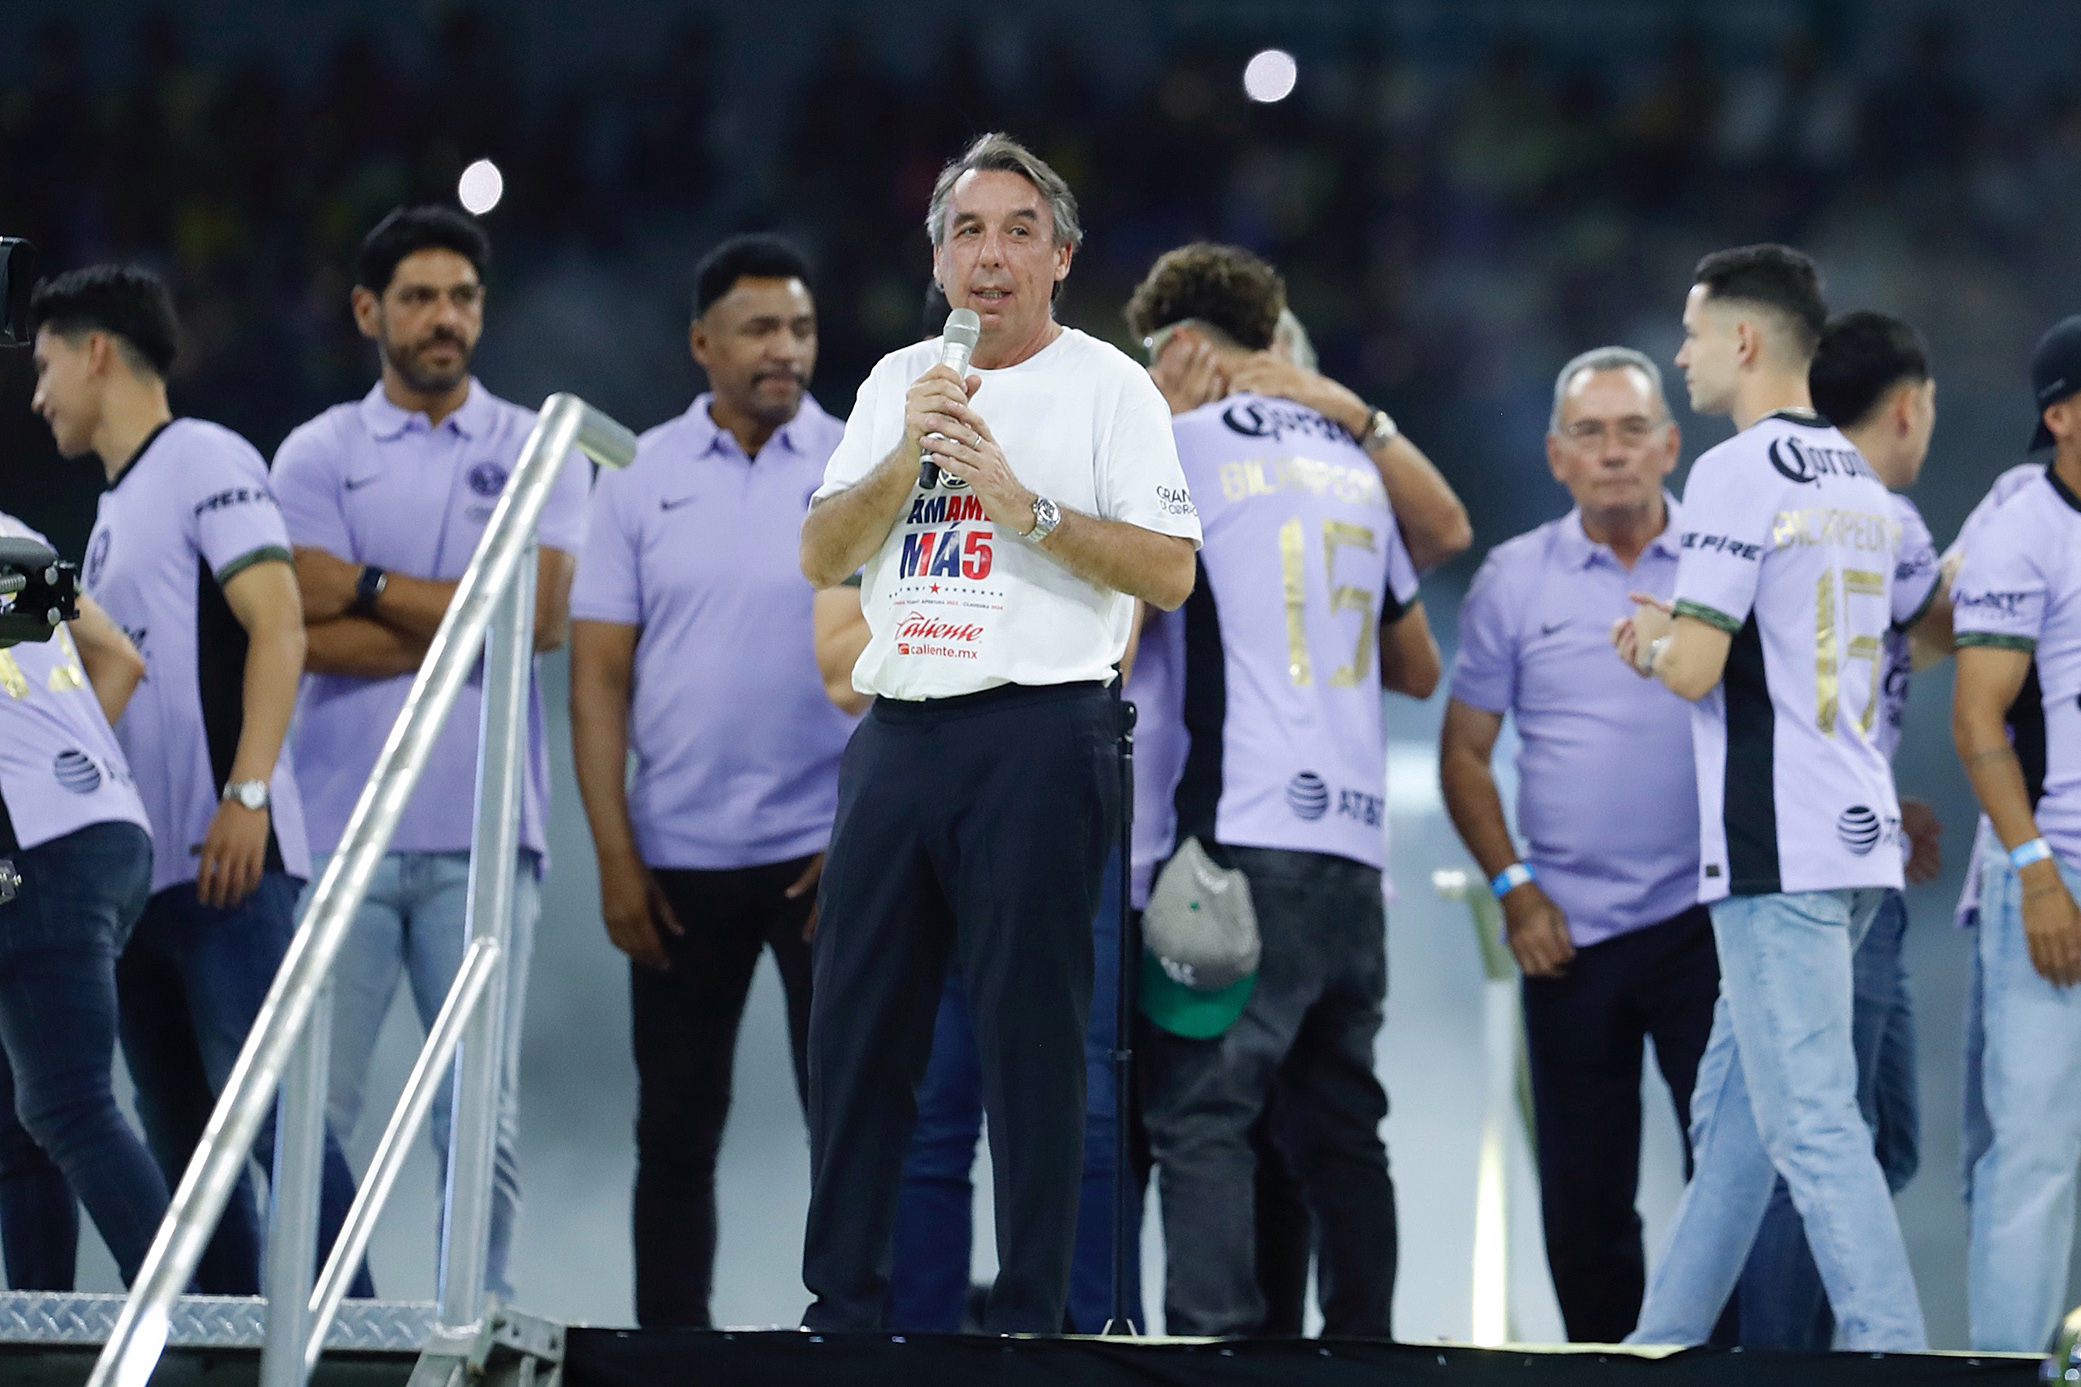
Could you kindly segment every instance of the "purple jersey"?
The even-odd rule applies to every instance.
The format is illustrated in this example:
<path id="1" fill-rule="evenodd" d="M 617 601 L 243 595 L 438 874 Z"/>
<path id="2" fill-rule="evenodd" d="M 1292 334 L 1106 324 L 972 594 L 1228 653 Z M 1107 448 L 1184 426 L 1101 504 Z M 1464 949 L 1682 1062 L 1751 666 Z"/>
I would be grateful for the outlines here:
<path id="1" fill-rule="evenodd" d="M 536 418 L 534 412 L 504 401 L 473 380 L 465 403 L 436 426 L 388 401 L 379 382 L 363 400 L 333 407 L 293 431 L 277 452 L 273 482 L 294 544 L 420 579 L 452 581 L 462 577 Z M 295 742 L 307 789 L 313 847 L 322 854 L 334 851 L 414 680 L 413 672 L 380 680 L 311 672 L 303 682 Z M 473 676 L 459 694 L 391 840 L 392 851 L 462 851 L 471 845 L 482 692 L 481 676 Z M 575 453 L 564 467 L 540 516 L 538 535 L 542 547 L 577 554 L 582 540 L 589 466 Z M 537 677 L 531 677 L 529 696 L 529 772 L 523 787 L 519 844 L 542 854 L 548 789 L 543 710 Z"/>
<path id="2" fill-rule="evenodd" d="M 0 851 L 34 847 L 98 822 L 131 822 L 150 831 L 149 822 L 120 747 L 89 684 L 68 629 L 61 625 L 48 642 L 25 642 L 0 651 Z M 11 516 L 0 512 L 0 537 L 47 542 L 44 537 Z"/>
<path id="3" fill-rule="evenodd" d="M 1913 611 L 1905 619 L 1890 627 L 1884 638 L 1882 713 L 1873 731 L 1874 740 L 1890 762 L 1899 744 L 1913 671 L 1909 629 L 1922 618 L 1939 593 L 1939 560 L 1933 539 L 1920 512 L 1907 497 L 1896 494 L 1891 498 L 1901 525 L 1901 540 L 1893 577 L 1903 599 L 1916 603 Z"/>
<path id="4" fill-rule="evenodd" d="M 222 585 L 256 562 L 290 562 L 287 536 L 261 455 L 237 433 L 201 420 L 176 419 L 156 430 L 101 499 L 83 574 L 86 590 L 128 634 L 144 658 L 147 671 L 115 730 L 148 816 L 155 844 L 153 891 L 195 880 L 202 844 L 219 804 L 242 731 L 247 636 L 222 593 Z M 303 811 L 289 748 L 285 743 L 270 780 L 271 812 L 265 867 L 303 878 L 310 870 Z"/>
<path id="5" fill-rule="evenodd" d="M 1810 413 L 1786 411 L 1766 417 L 1700 457 L 1691 471 L 1684 502 L 1675 611 L 1714 625 L 1733 638 L 1721 683 L 1693 706 L 1693 741 L 1700 796 L 1701 848 L 1700 899 L 1902 885 L 1899 814 L 1890 767 L 1874 738 L 1883 695 L 1884 635 L 1913 615 L 1927 594 L 1894 583 L 1903 531 L 1892 497 L 1844 435 Z"/>
<path id="6" fill-rule="evenodd" d="M 1293 402 L 1241 393 L 1180 416 L 1173 421 L 1181 463 L 1205 530 L 1200 579 L 1186 606 L 1180 714 L 1190 742 L 1176 792 L 1177 832 L 1224 844 L 1327 853 L 1381 868 L 1386 859 L 1385 748 L 1377 634 L 1417 599 L 1417 583 L 1376 466 L 1340 425 Z"/>
<path id="7" fill-rule="evenodd" d="M 2033 806 L 2042 792 L 2044 768 L 2043 761 L 2042 709 L 2035 668 L 2007 715 L 2012 737 L 2017 741 Z M 2005 501 L 2023 487 L 2044 477 L 2047 469 L 2042 462 L 2030 462 L 2013 466 L 2002 473 L 1963 523 L 1944 557 L 1961 559 L 1971 552 L 1991 519 Z M 1983 861 L 1982 845 L 1992 836 L 1991 824 L 1983 813 L 1975 836 L 1954 918 L 1958 927 L 1971 928 L 1977 924 Z M 2026 721 L 2032 734 L 2023 740 L 2014 737 L 2019 717 Z"/>
<path id="8" fill-rule="evenodd" d="M 1974 536 L 1954 589 L 1954 627 L 1958 647 L 1985 646 L 2030 653 L 2038 682 L 2044 745 L 2042 791 L 2034 809 L 2039 830 L 2065 864 L 2081 868 L 2081 500 L 2049 469 L 2040 478 L 2024 486 L 1986 517 Z"/>
<path id="9" fill-rule="evenodd" d="M 1612 656 L 1608 635 L 1614 622 L 1630 613 L 1634 591 L 1669 598 L 1676 581 L 1683 513 L 1667 498 L 1666 529 L 1643 550 L 1630 571 L 1584 531 L 1579 510 L 1496 547 L 1483 562 L 1462 604 L 1451 696 L 1473 708 L 1512 716 L 1519 737 L 1517 827 L 1542 889 L 1566 915 L 1574 944 L 1585 946 L 1671 918 L 1697 903 L 1699 831 L 1689 706 L 1659 682 L 1640 678 Z"/>
<path id="10" fill-rule="evenodd" d="M 801 574 L 797 552 L 802 516 L 845 427 L 809 398 L 753 459 L 712 419 L 706 394 L 682 415 L 645 433 L 633 467 L 601 475 L 593 491 L 586 539 L 571 596 L 574 618 L 639 627 L 628 722 L 636 767 L 628 787 L 629 811 L 642 859 L 655 868 L 729 869 L 783 861 L 825 849 L 835 814 L 838 762 L 855 721 L 829 702 L 815 661 L 812 636 L 812 590 Z"/>

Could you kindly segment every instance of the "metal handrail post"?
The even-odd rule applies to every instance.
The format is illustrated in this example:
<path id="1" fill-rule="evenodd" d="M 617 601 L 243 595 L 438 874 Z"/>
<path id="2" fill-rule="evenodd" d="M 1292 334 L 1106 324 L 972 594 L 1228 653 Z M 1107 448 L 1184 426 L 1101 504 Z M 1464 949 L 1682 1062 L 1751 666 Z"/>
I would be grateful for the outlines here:
<path id="1" fill-rule="evenodd" d="M 431 1028 L 350 1208 L 311 1299 L 303 1356 L 306 1374 L 315 1369 L 326 1338 L 356 1268 L 364 1256 L 376 1222 L 404 1166 L 409 1149 L 424 1124 L 437 1090 L 445 1082 L 465 1025 L 483 1001 L 500 949 L 494 940 L 477 939 L 468 948 L 454 983 Z"/>
<path id="2" fill-rule="evenodd" d="M 454 700 L 476 661 L 494 606 L 521 565 L 554 482 L 574 444 L 601 464 L 625 468 L 635 457 L 635 435 L 573 396 L 559 394 L 548 398 L 425 658 L 251 1030 L 89 1381 L 89 1387 L 144 1387 L 164 1349 L 173 1304 L 183 1292 L 230 1195 L 287 1063 Z"/>
<path id="3" fill-rule="evenodd" d="M 266 1335 L 260 1363 L 259 1387 L 302 1387 L 308 1376 L 301 1352 L 309 1331 L 309 1301 L 319 1228 L 329 1073 L 332 987 L 323 986 L 282 1079 L 270 1189 L 270 1216 L 266 1250 Z"/>
<path id="4" fill-rule="evenodd" d="M 440 1268 L 440 1324 L 457 1329 L 476 1322 L 482 1313 L 487 1269 L 503 1070 L 507 989 L 514 984 L 510 943 L 514 907 L 522 781 L 527 769 L 528 706 L 533 660 L 536 564 L 524 561 L 495 613 L 487 641 L 467 913 L 472 940 L 491 940 L 499 949 L 483 998 L 466 1025 L 455 1075 Z"/>

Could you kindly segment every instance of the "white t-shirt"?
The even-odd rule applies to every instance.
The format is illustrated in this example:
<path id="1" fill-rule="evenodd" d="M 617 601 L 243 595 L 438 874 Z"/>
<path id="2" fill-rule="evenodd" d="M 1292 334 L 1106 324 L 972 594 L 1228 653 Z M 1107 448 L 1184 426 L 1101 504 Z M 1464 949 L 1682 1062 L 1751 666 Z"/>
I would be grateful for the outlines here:
<path id="1" fill-rule="evenodd" d="M 971 491 L 914 492 L 862 576 L 862 607 L 872 635 L 852 674 L 857 691 L 906 701 L 958 696 L 1005 684 L 1039 685 L 1108 680 L 1129 636 L 1135 599 L 1085 582 L 1022 538 L 994 526 Z M 1064 508 L 1199 542 L 1201 528 L 1177 458 L 1167 403 L 1143 369 L 1118 350 L 1075 329 L 1066 329 L 1042 351 L 1010 368 L 972 371 L 983 381 L 970 403 L 986 422 L 1022 484 Z M 941 341 L 931 338 L 885 356 L 861 386 L 842 441 L 829 459 L 817 500 L 840 492 L 869 476 L 903 438 L 906 393 L 941 358 Z"/>
<path id="2" fill-rule="evenodd" d="M 1702 456 L 1692 469 L 1684 499 L 1675 610 L 1715 625 L 1733 637 L 1722 683 L 1693 706 L 1693 742 L 1701 807 L 1701 898 L 1902 885 L 1899 811 L 1889 764 L 1878 743 L 1885 635 L 1914 614 L 1928 593 L 1895 581 L 1904 530 L 1893 499 L 1848 439 L 1814 415 L 1785 412 L 1768 416 Z"/>

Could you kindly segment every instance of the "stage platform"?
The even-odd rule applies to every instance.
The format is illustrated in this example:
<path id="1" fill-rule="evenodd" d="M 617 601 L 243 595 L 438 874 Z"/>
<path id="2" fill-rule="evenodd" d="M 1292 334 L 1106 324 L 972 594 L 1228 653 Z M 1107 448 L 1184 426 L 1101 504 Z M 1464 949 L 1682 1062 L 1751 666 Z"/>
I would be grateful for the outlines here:
<path id="1" fill-rule="evenodd" d="M 813 1335 L 790 1331 L 652 1331 L 573 1327 L 566 1334 L 560 1387 L 1049 1387 L 1457 1387 L 1861 1387 L 1943 1384 L 1959 1387 L 2026 1387 L 2039 1381 L 2040 1357 L 2019 1355 L 1935 1354 L 1802 1354 L 1701 1350 L 1664 1355 L 1535 1345 L 1498 1349 L 1360 1341 L 1009 1340 L 967 1336 Z M 169 1348 L 152 1380 L 154 1387 L 250 1387 L 258 1381 L 258 1349 L 245 1346 Z M 95 1346 L 74 1344 L 0 1344 L 0 1387 L 81 1387 L 93 1367 Z M 328 1350 L 312 1380 L 313 1387 L 407 1387 L 418 1355 L 410 1349 Z M 514 1385 L 516 1377 L 493 1373 L 491 1380 Z M 535 1383 L 556 1387 L 546 1372 Z"/>
<path id="2" fill-rule="evenodd" d="M 1779 1387 L 1932 1384 L 2014 1387 L 2037 1383 L 2040 1357 L 2015 1355 L 1797 1354 L 1697 1351 L 1657 1356 L 1608 1349 L 1568 1350 L 1545 1346 L 1499 1349 L 1344 1340 L 1140 1341 L 1089 1339 L 1014 1340 L 960 1336 L 816 1335 L 784 1331 L 640 1331 L 573 1328 L 567 1334 L 563 1387 L 856 1387 L 1289 1387 L 1372 1387 L 1376 1384 L 1495 1387 Z"/>

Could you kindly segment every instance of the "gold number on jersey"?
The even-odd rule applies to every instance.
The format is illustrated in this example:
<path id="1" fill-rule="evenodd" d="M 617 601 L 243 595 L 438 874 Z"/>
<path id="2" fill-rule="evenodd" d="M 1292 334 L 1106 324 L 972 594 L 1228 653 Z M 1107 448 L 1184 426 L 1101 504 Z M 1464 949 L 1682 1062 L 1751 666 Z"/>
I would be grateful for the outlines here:
<path id="1" fill-rule="evenodd" d="M 1816 723 L 1823 736 L 1834 736 L 1839 710 L 1840 677 L 1845 653 L 1836 622 L 1835 571 L 1831 569 L 1823 573 L 1817 582 L 1816 635 Z M 1883 647 L 1880 637 L 1860 633 L 1847 641 L 1847 658 L 1870 664 L 1869 697 L 1859 719 L 1860 730 L 1868 736 L 1874 726 L 1882 692 L 1881 659 Z M 1854 596 L 1873 596 L 1882 598 L 1886 595 L 1883 573 L 1846 569 L 1841 573 L 1845 603 Z"/>
<path id="2" fill-rule="evenodd" d="M 1312 671 L 1305 626 L 1305 561 L 1302 521 L 1296 516 L 1281 526 L 1278 533 L 1289 652 L 1289 677 L 1294 686 L 1305 687 L 1312 684 Z"/>
<path id="3" fill-rule="evenodd" d="M 11 699 L 19 700 L 27 697 L 30 691 L 30 685 L 11 652 L 0 649 L 0 691 L 4 691 Z"/>
<path id="4" fill-rule="evenodd" d="M 61 625 L 54 636 L 66 657 L 53 668 L 45 683 L 50 692 L 59 693 L 86 688 L 88 683 L 67 629 Z"/>
<path id="5" fill-rule="evenodd" d="M 1328 683 L 1333 687 L 1357 687 L 1371 657 L 1374 639 L 1374 598 L 1370 591 L 1356 585 L 1337 585 L 1335 575 L 1336 553 L 1341 545 L 1355 546 L 1370 554 L 1377 553 L 1377 540 L 1373 530 L 1339 521 L 1325 521 L 1323 528 L 1324 561 L 1329 584 L 1329 604 L 1331 612 L 1354 611 L 1359 615 L 1358 638 L 1352 661 L 1331 673 Z"/>
<path id="6" fill-rule="evenodd" d="M 1378 552 L 1378 537 L 1373 530 L 1341 521 L 1325 520 L 1322 525 L 1322 543 L 1330 611 L 1355 611 L 1360 618 L 1357 642 L 1351 662 L 1334 670 L 1327 681 L 1331 687 L 1358 687 L 1371 659 L 1375 637 L 1374 626 L 1375 598 L 1367 588 L 1335 582 L 1336 551 L 1348 545 L 1372 554 Z M 1278 533 L 1289 652 L 1289 676 L 1295 687 L 1308 687 L 1313 681 L 1306 629 L 1306 574 L 1303 520 L 1297 517 L 1282 525 Z"/>

